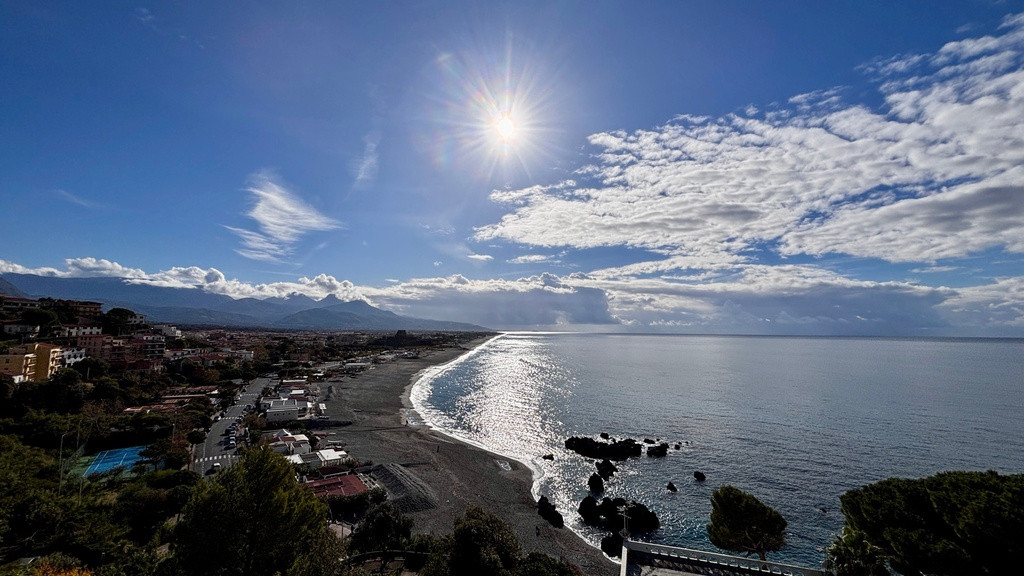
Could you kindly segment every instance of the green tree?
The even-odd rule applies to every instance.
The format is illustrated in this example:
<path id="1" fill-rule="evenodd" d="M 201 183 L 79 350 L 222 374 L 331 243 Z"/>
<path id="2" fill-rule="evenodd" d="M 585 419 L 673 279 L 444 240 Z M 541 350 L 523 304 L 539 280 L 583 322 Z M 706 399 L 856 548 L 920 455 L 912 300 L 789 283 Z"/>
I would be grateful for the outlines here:
<path id="1" fill-rule="evenodd" d="M 36 309 L 28 309 L 23 312 L 21 316 L 21 322 L 30 325 L 35 325 L 43 327 L 54 326 L 59 324 L 59 319 L 58 314 L 50 310 Z"/>
<path id="2" fill-rule="evenodd" d="M 836 576 L 889 576 L 889 571 L 884 558 L 880 550 L 868 542 L 864 534 L 858 531 L 844 529 L 826 549 L 826 567 Z"/>
<path id="3" fill-rule="evenodd" d="M 122 308 L 114 308 L 103 314 L 101 321 L 103 333 L 118 336 L 131 333 L 131 322 L 136 316 L 135 312 Z"/>
<path id="4" fill-rule="evenodd" d="M 466 574 L 482 574 L 498 576 L 512 575 L 520 560 L 521 546 L 515 534 L 507 524 L 496 516 L 474 506 L 467 510 L 464 516 L 455 520 L 453 534 L 442 541 L 427 563 L 422 572 L 423 576 L 456 576 Z"/>
<path id="5" fill-rule="evenodd" d="M 353 532 L 350 541 L 350 548 L 355 553 L 382 550 L 393 550 L 404 549 L 405 544 L 409 541 L 413 524 L 412 520 L 402 515 L 399 509 L 393 502 L 385 501 L 370 508 Z"/>
<path id="6" fill-rule="evenodd" d="M 896 570 L 904 575 L 931 574 L 941 575 L 996 574 L 1007 573 L 1005 562 L 1024 553 L 1024 489 L 1024 474 L 1000 475 L 995 472 L 958 472 L 942 473 L 922 479 L 888 479 L 847 492 L 840 499 L 845 522 L 843 539 L 865 542 L 862 546 L 834 546 L 830 549 L 832 561 L 873 565 L 875 556 L 887 562 Z"/>
<path id="7" fill-rule="evenodd" d="M 781 514 L 752 495 L 732 486 L 726 485 L 714 491 L 711 498 L 712 504 L 711 523 L 706 527 L 711 543 L 722 549 L 749 554 L 757 553 L 761 560 L 766 560 L 766 552 L 779 550 L 786 543 L 784 535 L 787 523 Z"/>
<path id="8" fill-rule="evenodd" d="M 245 452 L 239 461 L 216 477 L 198 483 L 175 531 L 174 556 L 178 571 L 183 574 L 266 576 L 285 574 L 301 559 L 302 566 L 309 570 L 318 565 L 333 565 L 331 557 L 318 562 L 302 554 L 312 554 L 309 544 L 326 538 L 326 508 L 309 490 L 297 484 L 291 466 L 283 457 L 266 448 L 256 448 Z"/>
<path id="9" fill-rule="evenodd" d="M 104 360 L 92 357 L 87 357 L 72 365 L 71 368 L 79 373 L 88 381 L 94 381 L 108 375 L 110 371 L 110 364 Z"/>

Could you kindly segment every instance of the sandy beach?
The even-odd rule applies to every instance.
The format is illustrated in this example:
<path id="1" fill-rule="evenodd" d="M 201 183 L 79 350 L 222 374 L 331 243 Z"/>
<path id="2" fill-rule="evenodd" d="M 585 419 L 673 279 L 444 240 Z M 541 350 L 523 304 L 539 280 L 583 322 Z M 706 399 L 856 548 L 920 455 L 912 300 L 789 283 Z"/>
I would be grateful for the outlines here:
<path id="1" fill-rule="evenodd" d="M 618 567 L 568 529 L 552 527 L 537 514 L 536 503 L 531 495 L 532 472 L 521 463 L 450 438 L 421 424 L 404 422 L 403 409 L 411 409 L 407 393 L 417 374 L 429 367 L 450 361 L 487 340 L 481 339 L 468 344 L 466 348 L 452 347 L 424 352 L 416 359 L 402 358 L 378 365 L 355 376 L 329 382 L 333 391 L 327 403 L 328 414 L 332 419 L 352 421 L 351 425 L 323 431 L 332 433 L 326 438 L 344 443 L 344 449 L 354 458 L 388 465 L 424 486 L 431 497 L 432 505 L 408 514 L 414 521 L 414 532 L 440 535 L 451 532 L 454 520 L 472 506 L 478 506 L 504 519 L 516 531 L 525 553 L 536 551 L 563 558 L 576 565 L 586 574 L 611 576 L 618 573 Z M 570 518 L 576 510 L 560 510 L 564 517 Z"/>

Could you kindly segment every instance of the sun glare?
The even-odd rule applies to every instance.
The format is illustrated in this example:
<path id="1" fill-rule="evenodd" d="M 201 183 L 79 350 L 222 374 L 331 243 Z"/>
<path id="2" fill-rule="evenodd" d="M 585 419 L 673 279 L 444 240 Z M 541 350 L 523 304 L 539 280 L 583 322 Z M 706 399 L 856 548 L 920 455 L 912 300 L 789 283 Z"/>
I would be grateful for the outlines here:
<path id="1" fill-rule="evenodd" d="M 515 136 L 516 130 L 516 126 L 513 120 L 507 115 L 503 115 L 494 122 L 493 126 L 499 136 L 502 140 L 507 142 Z"/>
<path id="2" fill-rule="evenodd" d="M 438 75 L 437 140 L 435 160 L 439 166 L 447 166 L 459 161 L 467 161 L 481 175 L 489 180 L 499 178 L 507 182 L 514 177 L 531 178 L 530 173 L 551 150 L 553 129 L 548 125 L 551 115 L 553 85 L 542 81 L 549 76 L 543 74 L 542 59 L 526 55 L 514 61 L 512 46 L 506 46 L 503 58 L 471 45 L 463 51 L 439 55 L 437 63 L 443 74 Z"/>

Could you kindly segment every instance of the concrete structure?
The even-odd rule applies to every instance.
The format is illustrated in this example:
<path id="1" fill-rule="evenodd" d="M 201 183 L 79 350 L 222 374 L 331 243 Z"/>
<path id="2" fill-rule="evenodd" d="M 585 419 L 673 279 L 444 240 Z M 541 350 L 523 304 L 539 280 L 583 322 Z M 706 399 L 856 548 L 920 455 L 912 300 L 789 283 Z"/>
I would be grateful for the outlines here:
<path id="1" fill-rule="evenodd" d="M 59 346 L 47 343 L 31 343 L 9 348 L 12 355 L 35 355 L 35 363 L 33 376 L 30 379 L 34 381 L 44 381 L 51 377 L 58 369 L 62 367 L 61 355 L 61 349 Z"/>
<path id="2" fill-rule="evenodd" d="M 287 435 L 275 436 L 274 440 L 269 443 L 269 447 L 276 452 L 284 455 L 307 454 L 311 452 L 311 446 L 308 437 L 302 434 L 296 434 L 294 435 Z"/>
<path id="3" fill-rule="evenodd" d="M 366 492 L 368 489 L 365 483 L 356 474 L 344 474 L 329 478 L 307 482 L 305 485 L 313 490 L 314 494 L 319 497 L 324 498 L 331 496 L 349 496 Z"/>
<path id="4" fill-rule="evenodd" d="M 92 357 L 104 359 L 108 358 L 110 354 L 109 350 L 113 342 L 113 337 L 109 335 L 99 334 L 87 334 L 76 337 L 76 345 L 86 350 L 86 354 Z"/>
<path id="5" fill-rule="evenodd" d="M 763 575 L 800 576 L 829 576 L 829 573 L 822 570 L 759 560 L 758 558 L 740 557 L 684 548 L 652 544 L 626 539 L 623 543 L 620 570 L 620 576 L 700 576 L 704 575 L 725 576 Z"/>
<path id="6" fill-rule="evenodd" d="M 164 358 L 165 348 L 165 337 L 161 335 L 147 334 L 137 334 L 132 336 L 131 345 L 136 351 L 136 356 L 147 359 L 160 359 Z"/>
<path id="7" fill-rule="evenodd" d="M 317 469 L 326 466 L 337 466 L 342 464 L 349 459 L 347 452 L 334 449 L 326 449 L 304 454 L 297 454 L 288 456 L 289 462 L 299 465 L 307 465 Z"/>
<path id="8" fill-rule="evenodd" d="M 81 336 L 94 335 L 98 335 L 102 334 L 102 327 L 98 326 L 87 326 L 73 325 L 71 326 L 62 326 L 58 332 L 58 336 L 64 338 L 77 338 Z"/>
<path id="9" fill-rule="evenodd" d="M 17 324 L 7 324 L 3 326 L 3 332 L 8 335 L 21 336 L 38 336 L 41 329 L 40 325 Z"/>
<path id="10" fill-rule="evenodd" d="M 158 325 L 153 328 L 158 331 L 167 338 L 171 338 L 175 339 L 183 337 L 181 330 L 174 326 L 166 325 Z"/>
<path id="11" fill-rule="evenodd" d="M 9 374 L 13 376 L 18 375 L 22 381 L 30 381 L 34 379 L 36 368 L 36 355 L 33 353 L 13 353 L 9 354 L 0 355 L 0 371 Z"/>
<path id="12" fill-rule="evenodd" d="M 84 348 L 61 348 L 61 362 L 63 366 L 67 367 L 83 360 L 87 357 L 86 352 Z"/>
<path id="13" fill-rule="evenodd" d="M 40 303 L 36 300 L 4 295 L 0 302 L 0 311 L 6 314 L 16 315 L 26 310 L 40 308 Z"/>

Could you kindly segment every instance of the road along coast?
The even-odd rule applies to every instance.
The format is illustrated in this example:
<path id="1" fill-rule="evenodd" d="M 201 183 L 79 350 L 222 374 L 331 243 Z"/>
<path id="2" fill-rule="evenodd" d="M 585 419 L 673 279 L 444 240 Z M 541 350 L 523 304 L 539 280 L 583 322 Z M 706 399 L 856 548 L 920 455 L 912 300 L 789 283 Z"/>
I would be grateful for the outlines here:
<path id="1" fill-rule="evenodd" d="M 327 405 L 327 414 L 334 421 L 352 421 L 351 425 L 330 429 L 328 439 L 342 443 L 346 451 L 356 459 L 385 465 L 386 483 L 403 487 L 409 493 L 401 496 L 408 516 L 414 520 L 414 532 L 438 535 L 450 533 L 455 520 L 470 507 L 477 506 L 502 518 L 516 533 L 526 553 L 536 551 L 563 558 L 578 566 L 584 574 L 597 576 L 618 574 L 618 566 L 567 528 L 555 529 L 540 517 L 531 492 L 533 481 L 532 471 L 522 463 L 457 440 L 422 424 L 412 408 L 409 396 L 412 385 L 424 370 L 449 362 L 488 340 L 482 337 L 463 346 L 423 351 L 418 358 L 400 358 L 377 365 L 357 375 L 330 382 L 333 391 Z M 564 516 L 575 514 L 575 510 L 562 510 Z"/>

